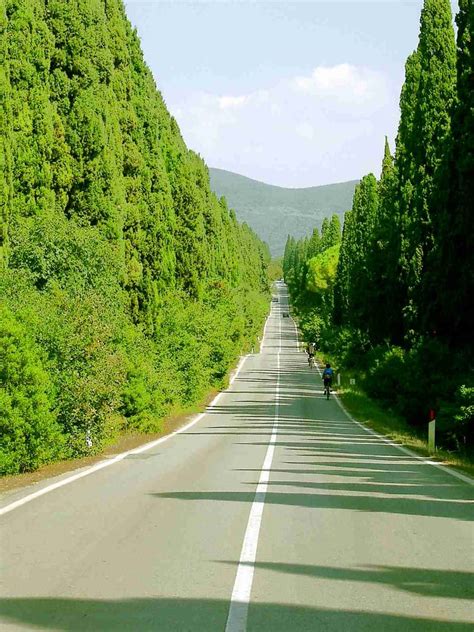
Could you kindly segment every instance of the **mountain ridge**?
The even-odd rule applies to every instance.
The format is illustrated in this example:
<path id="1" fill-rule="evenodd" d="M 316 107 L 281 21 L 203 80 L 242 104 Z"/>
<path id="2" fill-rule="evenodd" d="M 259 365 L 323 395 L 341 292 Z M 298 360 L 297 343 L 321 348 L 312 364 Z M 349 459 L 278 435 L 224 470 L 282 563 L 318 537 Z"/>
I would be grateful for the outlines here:
<path id="1" fill-rule="evenodd" d="M 230 174 L 234 177 L 239 178 L 250 181 L 263 186 L 283 190 L 290 191 L 309 190 L 318 189 L 345 184 L 349 182 L 354 182 L 358 183 L 360 180 L 354 180 L 337 182 L 320 185 L 316 185 L 301 187 L 288 187 L 265 182 L 256 179 L 246 175 L 228 170 L 216 167 L 208 167 L 209 171 L 225 173 Z"/>
<path id="2" fill-rule="evenodd" d="M 273 256 L 282 256 L 288 233 L 298 238 L 310 235 L 316 225 L 320 230 L 323 219 L 335 213 L 343 220 L 344 212 L 351 207 L 354 190 L 358 180 L 310 187 L 290 188 L 269 184 L 226 170 L 210 167 L 209 171 L 212 190 L 219 196 L 224 196 L 230 207 L 234 209 L 239 220 L 247 223 L 269 246 Z"/>

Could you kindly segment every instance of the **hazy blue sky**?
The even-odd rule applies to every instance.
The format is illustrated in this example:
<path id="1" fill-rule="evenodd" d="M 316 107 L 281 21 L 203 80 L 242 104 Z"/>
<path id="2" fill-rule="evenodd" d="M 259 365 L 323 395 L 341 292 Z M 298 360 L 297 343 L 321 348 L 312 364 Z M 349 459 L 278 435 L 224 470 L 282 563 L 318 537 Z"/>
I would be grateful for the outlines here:
<path id="1" fill-rule="evenodd" d="M 359 178 L 370 170 L 379 175 L 385 133 L 392 145 L 398 123 L 398 104 L 406 58 L 417 45 L 422 0 L 302 2 L 239 1 L 219 2 L 149 1 L 129 0 L 125 2 L 128 16 L 140 35 L 145 57 L 170 111 L 176 118 L 188 146 L 201 154 L 209 166 L 227 169 L 273 184 L 292 187 L 317 185 Z"/>

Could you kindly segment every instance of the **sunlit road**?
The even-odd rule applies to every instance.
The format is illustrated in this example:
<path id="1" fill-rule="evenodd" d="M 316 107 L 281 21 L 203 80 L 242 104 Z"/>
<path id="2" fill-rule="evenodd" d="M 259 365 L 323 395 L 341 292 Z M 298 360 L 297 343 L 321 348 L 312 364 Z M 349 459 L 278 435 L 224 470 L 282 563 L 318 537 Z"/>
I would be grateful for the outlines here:
<path id="1" fill-rule="evenodd" d="M 473 630 L 473 611 L 473 486 L 402 452 L 350 421 L 334 399 L 324 400 L 319 377 L 298 350 L 293 320 L 282 316 L 287 304 L 286 288 L 279 285 L 279 303 L 273 303 L 261 353 L 248 357 L 231 387 L 197 424 L 150 450 L 131 456 L 22 505 L 1 517 L 1 630 L 113 630 L 240 631 L 336 630 L 385 632 Z M 33 491 L 29 488 L 0 498 L 3 507 Z"/>

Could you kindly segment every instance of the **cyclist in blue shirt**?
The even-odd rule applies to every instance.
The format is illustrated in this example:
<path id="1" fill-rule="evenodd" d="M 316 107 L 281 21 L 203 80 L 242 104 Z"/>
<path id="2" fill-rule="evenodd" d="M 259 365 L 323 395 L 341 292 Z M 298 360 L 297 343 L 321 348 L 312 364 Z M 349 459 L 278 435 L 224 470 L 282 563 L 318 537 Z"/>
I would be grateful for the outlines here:
<path id="1" fill-rule="evenodd" d="M 324 384 L 325 388 L 327 387 L 331 387 L 334 374 L 334 372 L 329 363 L 326 363 L 326 367 L 323 372 L 322 377 Z"/>

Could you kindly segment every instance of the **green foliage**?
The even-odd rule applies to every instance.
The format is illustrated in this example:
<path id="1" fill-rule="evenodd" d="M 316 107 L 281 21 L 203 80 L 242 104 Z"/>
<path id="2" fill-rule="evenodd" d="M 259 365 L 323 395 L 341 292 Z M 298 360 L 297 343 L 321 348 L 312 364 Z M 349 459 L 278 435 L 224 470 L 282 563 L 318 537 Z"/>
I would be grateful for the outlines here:
<path id="1" fill-rule="evenodd" d="M 276 259 L 272 259 L 268 266 L 268 277 L 270 283 L 277 280 L 283 278 L 282 258 L 278 258 Z"/>
<path id="2" fill-rule="evenodd" d="M 380 348 L 373 352 L 368 372 L 366 388 L 370 395 L 387 403 L 391 403 L 400 396 L 409 381 L 413 382 L 417 380 L 417 376 L 410 373 L 406 365 L 406 355 L 404 350 L 399 347 L 391 347 L 387 349 Z"/>
<path id="3" fill-rule="evenodd" d="M 32 470 L 61 454 L 64 440 L 53 410 L 54 394 L 53 386 L 40 356 L 40 350 L 28 334 L 27 330 L 4 305 L 0 305 L 0 434 L 2 438 L 0 449 L 0 474 L 15 474 L 19 472 Z"/>
<path id="4" fill-rule="evenodd" d="M 472 448 L 474 444 L 474 388 L 462 384 L 457 390 L 454 399 L 442 402 L 437 417 L 437 430 L 442 432 L 444 442 L 448 447 L 468 456 L 473 457 Z"/>
<path id="5" fill-rule="evenodd" d="M 324 321 L 318 308 L 309 308 L 301 310 L 298 320 L 304 341 L 313 341 L 319 344 L 324 326 Z"/>
<path id="6" fill-rule="evenodd" d="M 396 344 L 402 342 L 403 334 L 401 310 L 402 302 L 398 280 L 398 271 L 400 250 L 399 245 L 399 219 L 398 210 L 399 206 L 396 194 L 397 174 L 386 137 L 381 177 L 378 186 L 379 203 L 367 254 L 367 266 L 369 273 L 370 283 L 366 289 L 367 293 L 365 300 L 368 306 L 376 306 L 376 309 L 365 309 L 366 324 L 370 333 L 371 340 L 376 344 L 386 341 L 390 341 Z"/>
<path id="7" fill-rule="evenodd" d="M 462 384 L 457 391 L 457 400 L 459 404 L 459 411 L 455 418 L 456 421 L 462 424 L 472 424 L 474 421 L 474 387 L 468 387 Z"/>
<path id="8" fill-rule="evenodd" d="M 308 261 L 308 269 L 306 277 L 306 286 L 309 291 L 316 293 L 325 293 L 332 290 L 335 278 L 340 248 L 338 244 L 323 251 L 318 255 Z"/>
<path id="9" fill-rule="evenodd" d="M 339 255 L 340 245 L 335 245 L 324 250 L 315 257 L 307 261 L 307 269 L 305 277 L 306 281 L 306 290 L 311 296 L 311 304 L 319 308 L 322 318 L 326 321 L 330 318 L 333 308 L 333 291 Z"/>
<path id="10" fill-rule="evenodd" d="M 333 215 L 331 219 L 325 218 L 323 221 L 321 232 L 321 237 L 317 253 L 318 252 L 323 252 L 329 248 L 339 244 L 341 240 L 341 229 L 340 220 L 337 215 Z"/>
<path id="11" fill-rule="evenodd" d="M 474 196 L 474 4 L 469 0 L 460 0 L 457 18 L 457 97 L 452 114 L 451 158 L 444 174 L 443 194 L 437 207 L 435 230 L 438 236 L 435 246 L 428 255 L 427 270 L 422 288 L 421 305 L 424 329 L 435 330 L 454 347 L 460 350 L 472 345 L 472 323 L 474 319 L 473 301 L 466 301 L 474 286 L 474 251 L 472 247 L 472 235 L 474 231 L 474 215 L 471 210 Z"/>
<path id="12" fill-rule="evenodd" d="M 197 405 L 211 388 L 220 388 L 239 353 L 252 347 L 265 318 L 269 294 L 267 271 L 270 258 L 268 247 L 211 192 L 208 170 L 202 159 L 186 147 L 175 120 L 170 116 L 143 57 L 138 37 L 126 18 L 121 0 L 82 0 L 79 4 L 52 0 L 9 0 L 0 7 L 0 294 L 19 332 L 27 332 L 21 352 L 37 370 L 37 389 L 38 413 L 38 436 L 47 437 L 47 428 L 55 428 L 61 439 L 54 449 L 25 439 L 25 454 L 18 461 L 18 470 L 30 469 L 51 459 L 95 452 L 125 428 L 159 431 L 166 413 Z M 8 413 L 12 436 L 25 421 L 20 408 Z M 4 456 L 10 472 L 19 439 L 10 440 Z M 21 385 L 15 381 L 11 397 L 21 393 Z"/>
<path id="13" fill-rule="evenodd" d="M 415 102 L 410 113 L 413 125 L 409 159 L 411 172 L 407 181 L 401 181 L 402 189 L 407 192 L 407 200 L 402 209 L 401 228 L 402 240 L 400 262 L 403 282 L 406 288 L 407 299 L 404 311 L 407 330 L 419 330 L 423 318 L 420 310 L 429 256 L 433 249 L 437 247 L 439 215 L 447 202 L 446 193 L 449 181 L 447 167 L 450 157 L 452 109 L 455 103 L 456 79 L 456 51 L 450 1 L 446 0 L 425 0 L 421 16 L 418 52 L 419 70 Z"/>
<path id="14" fill-rule="evenodd" d="M 377 181 L 373 175 L 369 174 L 363 178 L 356 188 L 351 212 L 346 217 L 341 247 L 340 258 L 336 276 L 334 295 L 335 322 L 339 324 L 346 322 L 359 329 L 368 330 L 370 314 L 370 309 L 367 303 L 367 296 L 370 292 L 372 284 L 371 271 L 369 267 L 370 255 L 372 251 L 370 239 L 374 231 L 379 203 Z"/>
<path id="15" fill-rule="evenodd" d="M 294 300 L 298 302 L 310 300 L 306 291 L 316 292 L 316 286 L 319 282 L 315 280 L 315 265 L 324 276 L 327 283 L 331 284 L 329 277 L 331 273 L 331 266 L 337 257 L 338 249 L 334 249 L 340 242 L 340 222 L 336 214 L 330 219 L 324 217 L 321 236 L 317 228 L 314 229 L 311 238 L 303 238 L 297 241 L 294 237 L 288 236 L 285 248 L 282 267 L 285 280 L 289 285 Z M 313 262 L 310 272 L 310 262 L 327 251 L 331 253 L 324 256 L 318 263 Z"/>
<path id="16" fill-rule="evenodd" d="M 368 353 L 371 348 L 370 340 L 365 332 L 347 327 L 339 327 L 327 323 L 321 332 L 321 350 L 334 357 L 338 365 L 343 368 L 363 370 L 367 369 L 367 363 Z"/>
<path id="17" fill-rule="evenodd" d="M 427 423 L 429 409 L 439 409 L 440 401 L 444 398 L 453 396 L 459 377 L 449 369 L 449 353 L 446 347 L 438 341 L 429 339 L 420 339 L 411 349 L 405 350 L 395 347 L 385 350 L 378 348 L 372 354 L 368 379 L 366 385 L 367 392 L 371 395 L 393 405 L 411 423 L 417 425 L 423 425 Z M 431 364 L 440 368 L 436 371 L 432 371 Z"/>
<path id="18" fill-rule="evenodd" d="M 412 424 L 425 425 L 429 408 L 439 410 L 442 441 L 451 448 L 468 449 L 473 440 L 472 423 L 463 420 L 472 414 L 468 400 L 472 382 L 472 322 L 474 318 L 470 298 L 474 292 L 474 260 L 470 236 L 473 232 L 472 202 L 474 139 L 472 98 L 474 9 L 471 2 L 461 2 L 458 17 L 458 45 L 456 53 L 449 0 L 425 0 L 421 17 L 419 47 L 407 60 L 400 102 L 400 117 L 394 161 L 386 140 L 380 182 L 370 175 L 362 179 L 355 192 L 351 212 L 346 214 L 334 289 L 332 318 L 321 330 L 321 347 L 335 357 L 343 368 L 355 368 L 365 378 L 364 387 L 368 393 L 398 411 Z M 455 391 L 466 375 L 465 391 Z M 292 283 L 291 265 L 287 264 L 288 276 Z"/>
<path id="19" fill-rule="evenodd" d="M 116 245 L 106 240 L 98 231 L 86 226 L 80 226 L 73 220 L 67 220 L 64 216 L 49 213 L 43 215 L 14 220 L 12 224 L 11 247 L 12 252 L 9 263 L 10 269 L 28 270 L 36 287 L 42 290 L 49 282 L 54 282 L 64 289 L 73 287 L 77 289 L 92 288 L 105 292 L 119 291 L 118 279 L 124 274 L 120 266 L 119 252 Z"/>
<path id="20" fill-rule="evenodd" d="M 79 286 L 73 294 L 69 289 L 63 289 L 54 281 L 40 292 L 35 288 L 29 271 L 16 270 L 7 272 L 0 280 L 1 293 L 18 320 L 22 322 L 47 359 L 48 376 L 53 385 L 53 406 L 57 421 L 67 439 L 67 446 L 60 456 L 79 455 L 90 451 L 86 443 L 86 434 L 90 435 L 93 441 L 92 452 L 96 451 L 120 430 L 120 420 L 114 417 L 114 427 L 109 423 L 120 404 L 120 398 L 125 379 L 125 355 L 120 345 L 127 322 L 120 296 L 106 295 L 93 289 L 82 290 Z"/>
<path id="21" fill-rule="evenodd" d="M 378 207 L 378 188 L 375 176 L 369 174 L 363 178 L 355 193 L 352 211 L 353 217 L 351 241 L 351 256 L 348 279 L 348 291 L 349 321 L 353 326 L 367 331 L 370 307 L 366 303 L 366 297 L 370 290 L 372 282 L 371 273 L 368 266 L 369 256 L 371 250 L 369 238 L 373 233 Z"/>
<path id="22" fill-rule="evenodd" d="M 345 215 L 342 237 L 334 287 L 334 297 L 333 320 L 336 325 L 341 325 L 348 321 L 349 307 L 349 275 L 352 263 L 352 250 L 353 215 L 352 211 L 348 211 Z"/>

